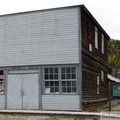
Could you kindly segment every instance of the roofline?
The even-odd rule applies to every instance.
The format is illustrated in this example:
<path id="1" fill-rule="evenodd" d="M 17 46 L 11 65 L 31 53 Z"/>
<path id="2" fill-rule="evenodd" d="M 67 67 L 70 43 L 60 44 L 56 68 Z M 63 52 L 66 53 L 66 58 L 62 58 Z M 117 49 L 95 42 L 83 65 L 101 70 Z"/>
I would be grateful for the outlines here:
<path id="1" fill-rule="evenodd" d="M 48 11 L 52 10 L 50 11 L 58 9 L 62 9 L 65 8 L 63 9 L 67 8 L 71 8 L 83 6 L 84 5 L 74 5 L 72 6 L 65 6 L 52 8 L 48 8 L 36 10 L 26 11 L 14 13 L 11 13 L 0 15 L 0 17 L 7 16 L 11 16 L 19 14 L 17 15 L 21 14 L 24 14 L 36 12 L 44 11 Z"/>
<path id="2" fill-rule="evenodd" d="M 98 22 L 93 16 L 90 12 L 84 5 L 80 5 L 82 11 L 83 9 L 95 23 L 102 31 L 106 36 L 108 39 L 109 41 L 110 39 L 110 37 L 102 27 Z"/>
<path id="3" fill-rule="evenodd" d="M 8 16 L 10 16 L 22 14 L 32 13 L 35 12 L 46 11 L 60 9 L 62 9 L 65 8 L 63 9 L 68 8 L 80 7 L 82 11 L 83 9 L 90 17 L 95 23 L 102 31 L 104 34 L 105 32 L 105 34 L 109 41 L 110 39 L 110 37 L 109 36 L 101 26 L 93 16 L 85 6 L 86 5 L 80 4 L 82 5 L 77 5 L 67 6 L 52 8 L 44 9 L 36 10 L 21 12 L 13 13 L 1 15 L 0 16 L 1 17 L 5 16 L 3 17 Z"/>

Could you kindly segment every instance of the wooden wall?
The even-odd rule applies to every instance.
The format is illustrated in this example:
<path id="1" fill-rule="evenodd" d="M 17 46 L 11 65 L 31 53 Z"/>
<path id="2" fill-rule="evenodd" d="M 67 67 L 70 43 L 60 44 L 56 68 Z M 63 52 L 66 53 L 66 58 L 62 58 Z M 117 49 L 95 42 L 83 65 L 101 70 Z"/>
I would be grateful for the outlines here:
<path id="1" fill-rule="evenodd" d="M 82 67 L 82 90 L 83 102 L 102 101 L 106 100 L 108 97 L 108 85 L 107 74 L 108 70 L 107 65 L 107 40 L 109 40 L 109 39 L 104 33 L 98 25 L 90 18 L 88 14 L 85 13 L 85 11 L 81 11 L 82 17 L 81 16 L 82 32 Z M 98 49 L 95 48 L 95 27 L 99 28 L 98 29 Z M 101 77 L 100 78 L 100 92 L 101 93 L 97 94 L 97 76 Z M 101 41 L 101 37 L 103 33 L 104 35 L 104 54 L 102 53 L 101 46 L 102 48 Z M 101 71 L 104 71 L 104 81 L 102 81 L 101 76 Z M 89 51 L 89 42 L 92 46 L 92 51 Z"/>

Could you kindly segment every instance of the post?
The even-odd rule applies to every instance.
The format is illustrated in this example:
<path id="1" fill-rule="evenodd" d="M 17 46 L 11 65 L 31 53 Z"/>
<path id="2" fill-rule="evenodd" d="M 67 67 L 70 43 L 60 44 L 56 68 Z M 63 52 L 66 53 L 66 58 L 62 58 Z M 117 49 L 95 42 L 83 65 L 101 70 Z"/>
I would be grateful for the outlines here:
<path id="1" fill-rule="evenodd" d="M 109 113 L 111 110 L 111 83 L 109 79 L 109 87 L 108 85 L 109 92 L 108 90 L 109 94 Z"/>

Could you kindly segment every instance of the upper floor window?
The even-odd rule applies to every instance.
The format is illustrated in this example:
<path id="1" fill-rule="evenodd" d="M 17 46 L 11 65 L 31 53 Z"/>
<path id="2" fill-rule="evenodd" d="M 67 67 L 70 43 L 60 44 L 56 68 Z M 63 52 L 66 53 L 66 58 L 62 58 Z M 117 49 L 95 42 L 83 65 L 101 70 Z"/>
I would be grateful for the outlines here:
<path id="1" fill-rule="evenodd" d="M 100 38 L 102 38 L 101 43 L 102 41 L 101 46 L 101 51 L 104 55 L 104 35 L 102 33 L 102 37 Z"/>
<path id="2" fill-rule="evenodd" d="M 98 29 L 99 28 L 95 27 L 95 48 L 99 49 L 98 48 Z"/>

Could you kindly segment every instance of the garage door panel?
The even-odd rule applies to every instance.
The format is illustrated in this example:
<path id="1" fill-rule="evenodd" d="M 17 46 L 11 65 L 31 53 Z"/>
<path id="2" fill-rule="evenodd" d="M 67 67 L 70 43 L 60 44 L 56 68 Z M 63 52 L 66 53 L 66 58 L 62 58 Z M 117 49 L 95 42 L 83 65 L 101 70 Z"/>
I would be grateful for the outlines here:
<path id="1" fill-rule="evenodd" d="M 20 90 L 21 92 L 21 76 L 19 75 L 9 75 L 8 78 L 8 87 L 7 91 L 8 89 L 7 98 L 7 109 L 21 109 L 22 107 L 21 99 L 22 101 Z"/>
<path id="2" fill-rule="evenodd" d="M 24 74 L 23 88 L 24 92 L 23 101 L 23 109 L 38 109 L 39 100 L 37 99 L 39 98 L 38 95 L 38 74 L 26 74 L 25 76 Z"/>

